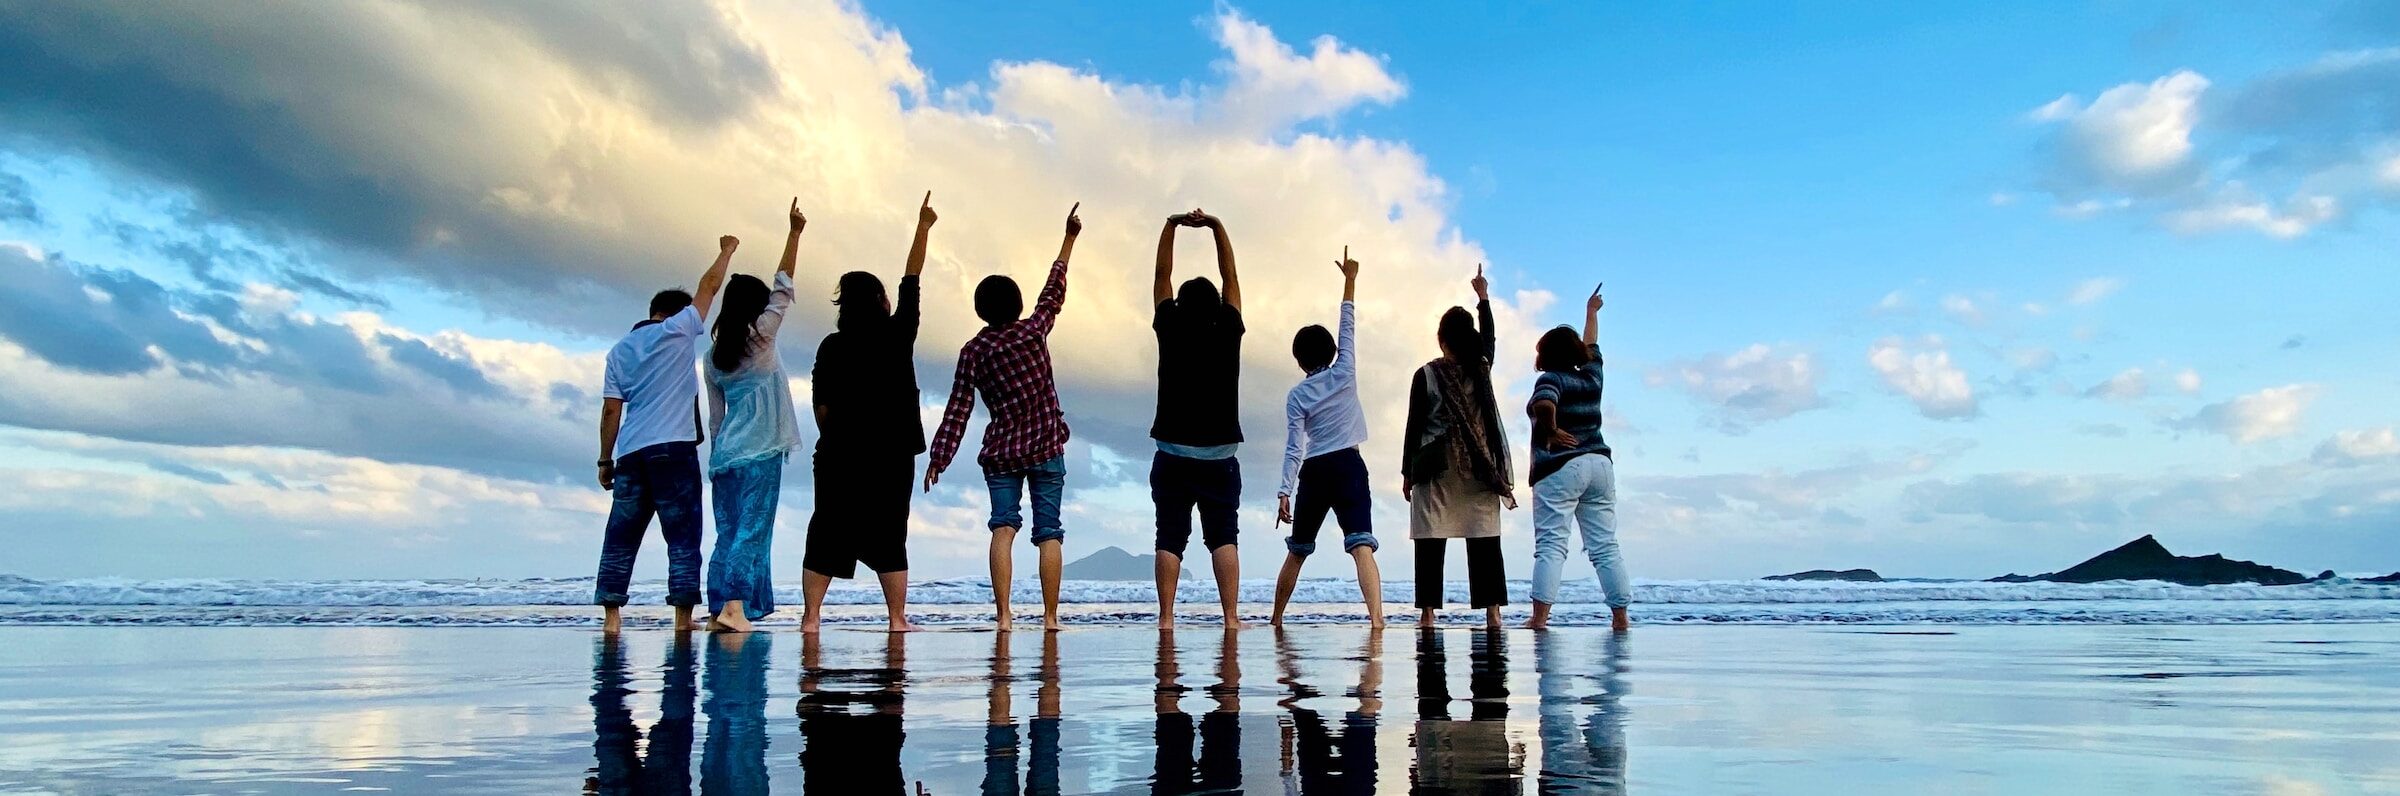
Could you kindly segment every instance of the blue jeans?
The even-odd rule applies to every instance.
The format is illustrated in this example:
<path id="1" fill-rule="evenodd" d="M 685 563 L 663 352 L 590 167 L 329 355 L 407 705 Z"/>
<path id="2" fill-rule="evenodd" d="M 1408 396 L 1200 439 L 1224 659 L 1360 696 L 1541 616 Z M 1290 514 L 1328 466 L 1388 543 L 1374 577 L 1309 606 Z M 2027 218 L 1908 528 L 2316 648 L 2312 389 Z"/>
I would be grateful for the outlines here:
<path id="1" fill-rule="evenodd" d="M 1535 561 L 1530 597 L 1537 602 L 1557 603 L 1566 555 L 1570 520 L 1580 528 L 1584 550 L 1596 572 L 1609 607 L 1622 608 L 1631 604 L 1631 584 L 1619 555 L 1616 537 L 1616 492 L 1612 459 L 1607 456 L 1595 453 L 1577 456 L 1533 486 L 1533 509 Z"/>
<path id="2" fill-rule="evenodd" d="M 700 503 L 701 477 L 695 442 L 672 442 L 646 447 L 616 459 L 611 513 L 607 522 L 597 574 L 594 603 L 605 606 L 624 606 L 634 564 L 643 538 L 654 515 L 659 520 L 669 556 L 669 591 L 666 603 L 677 606 L 693 606 L 700 602 L 702 516 Z"/>
<path id="3" fill-rule="evenodd" d="M 985 477 L 992 504 L 989 528 L 1025 528 L 1021 509 L 1027 485 L 1031 485 L 1031 502 L 1034 516 L 1032 542 L 1037 545 L 1048 541 L 1063 539 L 1064 533 L 1060 518 L 1066 469 L 1063 454 L 1026 469 L 1003 473 L 986 472 Z"/>
<path id="4" fill-rule="evenodd" d="M 772 538 L 785 457 L 778 455 L 728 467 L 711 477 L 717 536 L 708 571 L 708 602 L 711 615 L 720 612 L 727 601 L 742 600 L 746 618 L 757 621 L 775 610 L 770 565 Z"/>

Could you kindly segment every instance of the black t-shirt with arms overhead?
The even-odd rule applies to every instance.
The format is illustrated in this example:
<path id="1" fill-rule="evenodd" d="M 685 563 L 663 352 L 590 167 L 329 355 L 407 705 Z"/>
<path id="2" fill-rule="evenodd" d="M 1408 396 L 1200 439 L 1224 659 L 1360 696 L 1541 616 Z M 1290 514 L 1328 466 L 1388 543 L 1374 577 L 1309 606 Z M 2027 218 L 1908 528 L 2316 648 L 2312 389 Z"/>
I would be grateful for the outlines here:
<path id="1" fill-rule="evenodd" d="M 1157 305 L 1153 326 L 1159 344 L 1158 399 L 1151 436 L 1158 441 L 1190 446 L 1213 446 L 1239 443 L 1243 439 L 1238 420 L 1238 387 L 1241 337 L 1246 330 L 1239 310 L 1221 302 L 1203 307 L 1184 307 L 1171 298 Z"/>

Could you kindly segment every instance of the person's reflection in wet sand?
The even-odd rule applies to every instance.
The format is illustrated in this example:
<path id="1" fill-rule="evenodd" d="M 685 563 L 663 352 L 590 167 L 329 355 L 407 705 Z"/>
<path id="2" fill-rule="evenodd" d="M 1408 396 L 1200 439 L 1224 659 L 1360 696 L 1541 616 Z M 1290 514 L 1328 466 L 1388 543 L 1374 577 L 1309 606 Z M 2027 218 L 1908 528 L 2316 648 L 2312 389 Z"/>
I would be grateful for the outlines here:
<path id="1" fill-rule="evenodd" d="M 1217 682 L 1206 689 L 1216 705 L 1199 720 L 1197 734 L 1190 716 L 1181 710 L 1180 695 L 1189 690 L 1180 685 L 1173 630 L 1159 631 L 1155 708 L 1158 713 L 1154 734 L 1156 752 L 1152 790 L 1153 794 L 1221 793 L 1237 792 L 1241 786 L 1239 704 L 1240 674 L 1238 655 L 1239 631 L 1226 629 L 1218 661 Z M 1196 736 L 1199 757 L 1193 758 Z"/>
<path id="2" fill-rule="evenodd" d="M 996 634 L 988 707 L 985 755 L 985 773 L 980 792 L 991 796 L 1018 795 L 1019 737 L 1011 708 L 1010 643 L 1012 634 Z M 1036 796 L 1049 796 L 1059 793 L 1060 713 L 1059 633 L 1045 633 L 1043 637 L 1042 661 L 1037 674 L 1036 713 L 1031 723 L 1031 763 L 1022 792 Z"/>
<path id="3" fill-rule="evenodd" d="M 1442 631 L 1419 632 L 1417 655 L 1418 719 L 1414 741 L 1417 752 L 1416 768 L 1412 771 L 1412 793 L 1518 793 L 1523 758 L 1507 736 L 1506 635 L 1502 631 L 1478 630 L 1474 632 L 1470 656 L 1470 714 L 1468 720 L 1453 720 L 1447 677 L 1447 660 Z"/>
<path id="4" fill-rule="evenodd" d="M 797 707 L 803 747 L 799 755 L 806 793 L 844 794 L 865 793 L 906 793 L 899 757 L 904 742 L 903 717 L 905 691 L 904 644 L 909 634 L 885 634 L 883 664 L 880 668 L 836 669 L 822 666 L 819 634 L 803 635 L 801 694 Z"/>
<path id="5" fill-rule="evenodd" d="M 768 741 L 765 729 L 766 673 L 771 655 L 770 637 L 765 634 L 712 634 L 701 679 L 706 693 L 701 705 L 708 722 L 699 786 L 702 793 L 739 796 L 768 793 L 769 779 L 765 762 Z"/>
<path id="6" fill-rule="evenodd" d="M 606 636 L 599 640 L 594 654 L 593 697 L 596 767 L 585 782 L 584 793 L 605 796 L 624 794 L 688 794 L 690 790 L 690 755 L 693 742 L 693 713 L 696 696 L 693 646 L 689 635 L 677 634 L 668 647 L 662 674 L 661 716 L 648 733 L 646 757 L 642 752 L 644 734 L 635 726 L 628 702 L 631 678 L 622 639 Z"/>
<path id="7" fill-rule="evenodd" d="M 1626 714 L 1622 701 L 1627 689 L 1624 677 L 1630 639 L 1621 634 L 1602 639 L 1604 662 L 1598 676 L 1569 674 L 1587 663 L 1585 656 L 1575 654 L 1560 633 L 1536 634 L 1535 662 L 1539 671 L 1539 732 L 1542 748 L 1541 793 L 1625 794 L 1627 755 L 1625 736 Z M 1597 688 L 1596 693 L 1581 693 L 1579 686 Z"/>
<path id="8" fill-rule="evenodd" d="M 1369 630 L 1362 654 L 1358 683 L 1349 695 L 1359 700 L 1359 707 L 1344 716 L 1342 730 L 1337 736 L 1317 711 L 1303 706 L 1303 701 L 1321 694 L 1300 680 L 1297 648 L 1282 629 L 1276 629 L 1276 640 L 1281 681 L 1290 689 L 1290 696 L 1279 703 L 1290 711 L 1290 721 L 1284 728 L 1284 771 L 1287 789 L 1296 783 L 1298 792 L 1308 794 L 1374 794 L 1377 769 L 1375 737 L 1380 706 L 1381 632 Z"/>

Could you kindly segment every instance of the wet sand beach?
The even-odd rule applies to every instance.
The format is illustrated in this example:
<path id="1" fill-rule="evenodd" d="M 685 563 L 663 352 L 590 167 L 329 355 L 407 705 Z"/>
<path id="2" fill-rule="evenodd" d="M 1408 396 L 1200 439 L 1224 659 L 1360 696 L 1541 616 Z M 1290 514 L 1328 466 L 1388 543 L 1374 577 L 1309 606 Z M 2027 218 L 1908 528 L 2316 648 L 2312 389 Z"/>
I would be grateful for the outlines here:
<path id="1" fill-rule="evenodd" d="M 857 630 L 722 637 L 631 630 L 618 640 L 571 628 L 0 627 L 0 792 L 125 793 L 529 792 L 676 793 L 1187 793 L 1194 792 L 1855 793 L 1859 792 L 2374 793 L 2400 790 L 2400 624 L 2222 626 L 1645 627 L 1624 638 L 1586 627 L 1537 633 L 1316 626 L 1226 634 L 1214 628 L 1077 627 L 1055 635 L 947 629 L 900 638 Z"/>

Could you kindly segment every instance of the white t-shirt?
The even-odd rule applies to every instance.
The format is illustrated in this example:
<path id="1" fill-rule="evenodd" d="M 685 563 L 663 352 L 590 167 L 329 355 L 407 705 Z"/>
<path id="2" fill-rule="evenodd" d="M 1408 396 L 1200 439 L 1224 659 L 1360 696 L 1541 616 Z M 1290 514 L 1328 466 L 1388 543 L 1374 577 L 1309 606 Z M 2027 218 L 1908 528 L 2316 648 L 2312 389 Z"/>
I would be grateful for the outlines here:
<path id="1" fill-rule="evenodd" d="M 688 307 L 660 323 L 644 324 L 632 330 L 611 349 L 607 357 L 602 396 L 624 400 L 625 405 L 612 457 L 621 457 L 649 446 L 671 442 L 698 441 L 697 401 L 699 388 L 696 359 L 698 344 L 707 331 L 698 310 Z"/>

